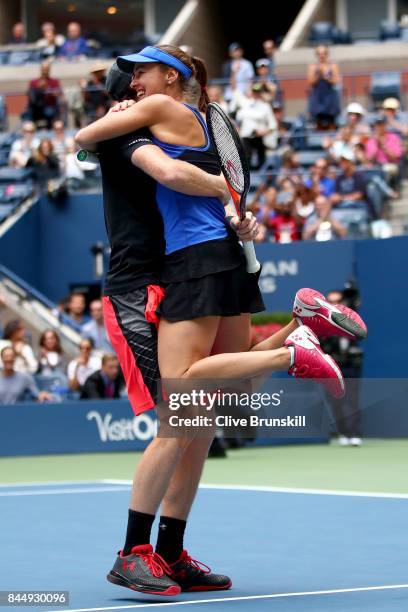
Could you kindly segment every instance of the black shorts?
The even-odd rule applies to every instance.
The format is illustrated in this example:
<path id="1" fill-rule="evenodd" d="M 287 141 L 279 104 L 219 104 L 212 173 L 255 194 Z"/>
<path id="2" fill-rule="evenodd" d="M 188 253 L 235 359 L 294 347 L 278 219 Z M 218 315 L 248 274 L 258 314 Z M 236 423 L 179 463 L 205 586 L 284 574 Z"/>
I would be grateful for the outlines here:
<path id="1" fill-rule="evenodd" d="M 157 354 L 157 327 L 158 323 L 157 310 L 164 293 L 163 289 L 156 285 L 148 285 L 124 294 L 105 296 L 103 302 L 105 324 L 110 341 L 118 357 L 125 380 L 129 398 L 132 408 L 136 415 L 154 407 L 160 398 L 160 377 Z"/>
<path id="2" fill-rule="evenodd" d="M 159 307 L 159 314 L 169 321 L 189 320 L 206 316 L 220 316 L 224 317 L 235 316 L 245 313 L 255 313 L 263 311 L 265 307 L 258 285 L 259 274 L 247 274 L 246 269 L 246 263 L 242 262 L 235 268 L 214 273 L 198 278 L 177 282 L 172 282 L 165 285 L 165 296 Z"/>

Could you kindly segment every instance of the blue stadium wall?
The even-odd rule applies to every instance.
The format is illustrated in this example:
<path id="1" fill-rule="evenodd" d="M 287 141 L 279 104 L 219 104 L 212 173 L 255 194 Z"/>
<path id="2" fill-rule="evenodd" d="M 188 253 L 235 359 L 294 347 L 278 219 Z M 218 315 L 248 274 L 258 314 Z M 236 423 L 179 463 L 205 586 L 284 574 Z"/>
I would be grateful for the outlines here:
<path id="1" fill-rule="evenodd" d="M 370 332 L 365 345 L 365 377 L 406 378 L 408 367 L 405 350 L 408 343 L 408 327 L 404 322 L 406 306 L 408 302 L 408 237 L 399 237 L 386 240 L 344 241 L 325 243 L 297 243 L 285 245 L 262 244 L 257 247 L 258 256 L 263 263 L 261 286 L 268 311 L 290 311 L 294 294 L 299 287 L 312 286 L 324 292 L 334 288 L 340 288 L 352 277 L 356 278 L 362 297 L 361 312 L 367 323 Z M 55 302 L 68 293 L 70 284 L 84 284 L 96 282 L 93 272 L 93 258 L 89 248 L 98 241 L 106 242 L 101 196 L 92 194 L 70 196 L 62 205 L 56 205 L 44 197 L 0 239 L 0 262 Z"/>

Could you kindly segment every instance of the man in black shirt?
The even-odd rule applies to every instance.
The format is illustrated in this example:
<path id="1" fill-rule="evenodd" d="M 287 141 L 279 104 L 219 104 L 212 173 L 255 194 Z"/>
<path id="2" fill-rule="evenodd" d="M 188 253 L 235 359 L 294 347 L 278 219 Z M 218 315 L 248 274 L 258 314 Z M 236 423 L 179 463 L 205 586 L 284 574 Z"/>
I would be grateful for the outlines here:
<path id="1" fill-rule="evenodd" d="M 149 130 L 139 130 L 131 134 L 100 143 L 98 149 L 102 173 L 105 221 L 111 249 L 110 262 L 104 292 L 104 315 L 109 338 L 118 356 L 126 382 L 129 399 L 136 415 L 154 407 L 159 399 L 160 375 L 157 360 L 157 309 L 164 295 L 164 291 L 159 282 L 164 253 L 164 242 L 162 221 L 155 200 L 156 180 L 173 190 L 192 195 L 215 196 L 226 202 L 229 198 L 224 179 L 207 173 L 190 163 L 172 159 L 151 142 Z M 180 439 L 160 439 L 159 449 L 149 444 L 136 471 L 129 513 L 125 545 L 108 576 L 109 582 L 151 594 L 174 595 L 181 591 L 175 575 L 184 575 L 182 590 L 208 590 L 229 588 L 232 584 L 228 577 L 204 572 L 196 567 L 183 548 L 183 537 L 186 521 L 178 513 L 161 517 L 158 543 L 160 550 L 171 551 L 175 558 L 164 560 L 154 552 L 149 542 L 154 516 L 147 511 L 143 492 L 154 500 L 158 490 L 167 487 L 162 507 L 169 507 L 176 496 L 182 503 L 187 499 L 192 503 L 208 448 L 207 439 L 196 439 L 183 449 Z M 240 223 L 234 209 L 229 208 L 226 214 L 234 216 L 235 229 L 240 238 L 251 239 L 256 231 L 256 221 L 251 218 Z M 76 135 L 78 145 L 87 147 L 87 127 Z M 151 570 L 158 565 L 164 569 L 156 576 Z"/>
<path id="2" fill-rule="evenodd" d="M 123 385 L 123 379 L 120 370 L 119 362 L 115 354 L 108 353 L 103 355 L 102 360 L 102 368 L 90 375 L 86 380 L 81 392 L 80 399 L 115 399 L 120 397 L 121 389 Z"/>

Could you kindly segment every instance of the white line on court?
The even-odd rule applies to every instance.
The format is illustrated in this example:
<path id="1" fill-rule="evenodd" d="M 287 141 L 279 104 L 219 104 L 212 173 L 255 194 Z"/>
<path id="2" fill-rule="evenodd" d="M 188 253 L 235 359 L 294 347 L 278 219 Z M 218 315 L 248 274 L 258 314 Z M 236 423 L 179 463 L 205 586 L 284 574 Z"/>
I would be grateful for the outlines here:
<path id="1" fill-rule="evenodd" d="M 373 492 L 367 492 L 340 490 L 320 489 L 293 488 L 287 487 L 262 486 L 250 485 L 207 484 L 200 484 L 199 487 L 203 489 L 236 490 L 283 493 L 301 494 L 322 495 L 361 497 L 408 499 L 408 494 Z M 128 485 L 132 486 L 132 480 L 112 479 L 105 479 L 100 482 L 107 484 Z"/>
<path id="2" fill-rule="evenodd" d="M 194 605 L 197 604 L 214 603 L 268 599 L 288 598 L 292 597 L 313 596 L 327 595 L 347 593 L 376 591 L 385 590 L 408 589 L 408 584 L 402 584 L 398 585 L 389 585 L 351 588 L 303 592 L 283 593 L 262 595 L 240 596 L 198 600 L 152 603 L 146 603 L 130 605 L 90 608 L 74 609 L 56 610 L 52 612 L 98 612 L 106 610 L 120 610 L 140 608 L 147 608 L 169 606 Z"/>
<path id="3" fill-rule="evenodd" d="M 0 483 L 0 487 L 14 489 L 25 487 L 65 485 L 86 485 L 87 487 L 75 489 L 50 489 L 26 491 L 10 491 L 4 492 L 0 490 L 0 497 L 11 496 L 22 496 L 51 495 L 75 493 L 113 492 L 122 491 L 127 491 L 132 484 L 132 480 L 122 479 L 103 479 L 92 481 L 53 481 L 9 484 L 5 483 Z M 248 491 L 313 495 L 354 497 L 371 498 L 400 499 L 408 499 L 408 494 L 397 493 L 367 492 L 341 490 L 297 488 L 268 486 L 215 484 L 201 484 L 199 489 Z M 94 485 L 111 485 L 112 486 L 98 487 Z"/>
<path id="4" fill-rule="evenodd" d="M 35 490 L 29 491 L 30 490 L 19 491 L 0 491 L 0 497 L 13 497 L 26 496 L 49 495 L 72 494 L 95 493 L 126 491 L 130 490 L 129 486 L 124 487 L 117 486 L 113 487 L 98 487 L 88 488 L 66 489 L 49 489 Z"/>

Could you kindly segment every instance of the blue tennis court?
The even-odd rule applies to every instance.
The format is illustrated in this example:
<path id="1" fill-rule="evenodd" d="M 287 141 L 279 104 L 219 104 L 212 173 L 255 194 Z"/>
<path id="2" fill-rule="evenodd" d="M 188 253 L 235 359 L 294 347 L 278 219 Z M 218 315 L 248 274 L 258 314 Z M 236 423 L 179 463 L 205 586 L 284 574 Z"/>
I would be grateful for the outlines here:
<path id="1" fill-rule="evenodd" d="M 145 596 L 109 584 L 105 577 L 122 542 L 131 485 L 125 481 L 94 481 L 1 486 L 2 551 L 7 552 L 0 561 L 1 590 L 68 590 L 70 594 L 69 606 L 40 608 L 45 610 L 96 611 L 164 607 L 193 606 L 193 612 L 227 610 L 273 610 L 277 612 L 335 610 L 403 611 L 408 609 L 408 538 L 406 526 L 408 495 L 327 492 L 275 489 L 266 487 L 204 486 L 200 488 L 186 536 L 186 545 L 192 555 L 219 571 L 232 576 L 233 587 L 229 592 L 186 594 L 170 599 Z M 5 612 L 18 607 L 4 607 Z"/>

